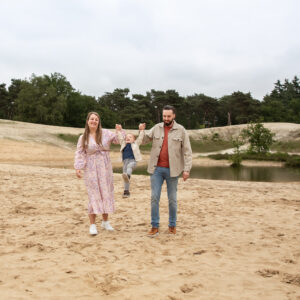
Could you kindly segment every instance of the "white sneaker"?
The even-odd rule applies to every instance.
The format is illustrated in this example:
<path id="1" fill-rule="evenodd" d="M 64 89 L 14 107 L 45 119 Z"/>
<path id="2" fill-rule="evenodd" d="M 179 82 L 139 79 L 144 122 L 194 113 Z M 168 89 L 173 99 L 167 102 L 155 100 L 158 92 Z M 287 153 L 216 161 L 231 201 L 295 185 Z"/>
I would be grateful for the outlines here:
<path id="1" fill-rule="evenodd" d="M 101 226 L 102 229 L 105 229 L 105 221 L 102 221 Z"/>
<path id="2" fill-rule="evenodd" d="M 104 229 L 109 231 L 113 231 L 115 229 L 110 225 L 109 221 L 103 221 L 103 227 Z M 102 224 L 101 225 L 102 227 Z"/>
<path id="3" fill-rule="evenodd" d="M 98 234 L 97 229 L 95 224 L 91 224 L 90 227 L 89 231 L 90 235 L 97 235 Z"/>

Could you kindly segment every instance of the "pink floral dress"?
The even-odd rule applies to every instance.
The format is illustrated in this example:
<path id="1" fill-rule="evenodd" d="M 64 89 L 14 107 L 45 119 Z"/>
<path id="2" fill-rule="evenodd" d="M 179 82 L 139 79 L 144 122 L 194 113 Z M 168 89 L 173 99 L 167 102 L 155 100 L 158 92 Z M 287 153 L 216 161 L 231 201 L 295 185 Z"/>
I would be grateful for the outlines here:
<path id="1" fill-rule="evenodd" d="M 92 136 L 89 137 L 89 143 L 87 149 L 83 151 L 82 144 L 82 134 L 79 138 L 75 155 L 74 169 L 84 169 L 84 178 L 87 190 L 89 200 L 88 207 L 88 214 L 94 214 L 113 213 L 115 210 L 114 195 L 113 176 L 112 165 L 110 159 L 109 151 L 105 151 L 102 149 L 110 149 L 111 143 L 118 144 L 118 139 L 116 134 L 106 129 L 102 129 L 102 142 L 103 148 L 97 144 Z"/>

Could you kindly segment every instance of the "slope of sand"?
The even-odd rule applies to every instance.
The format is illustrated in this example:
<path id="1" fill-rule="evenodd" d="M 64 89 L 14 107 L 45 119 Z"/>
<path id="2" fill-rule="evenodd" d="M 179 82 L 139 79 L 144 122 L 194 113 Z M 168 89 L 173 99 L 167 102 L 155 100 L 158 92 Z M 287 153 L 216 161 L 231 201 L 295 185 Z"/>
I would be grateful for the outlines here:
<path id="1" fill-rule="evenodd" d="M 243 124 L 240 125 L 236 125 L 220 127 L 206 128 L 205 129 L 189 130 L 189 135 L 195 139 L 200 141 L 204 137 L 209 137 L 215 134 L 218 134 L 220 138 L 225 140 L 229 140 L 233 137 L 237 137 L 241 133 L 243 129 L 249 125 Z M 271 123 L 263 123 L 264 127 L 269 129 L 271 132 L 275 134 L 274 139 L 278 141 L 300 140 L 300 124 L 290 123 L 275 123 L 269 122 Z"/>
<path id="2" fill-rule="evenodd" d="M 67 147 L 69 144 L 64 142 L 55 135 L 60 134 L 73 134 L 78 135 L 84 131 L 80 128 L 53 126 L 21 122 L 0 119 L 0 138 L 8 138 L 16 140 L 28 141 L 32 141 L 56 144 Z M 242 125 L 238 125 L 192 130 L 188 130 L 190 136 L 197 140 L 201 140 L 204 136 L 209 137 L 217 133 L 223 140 L 228 140 L 240 134 L 242 130 L 248 126 L 244 124 Z M 290 123 L 263 123 L 264 126 L 269 129 L 275 134 L 275 139 L 279 141 L 296 140 L 300 140 L 300 124 Z M 139 130 L 130 130 L 130 132 L 137 134 Z"/>
<path id="3" fill-rule="evenodd" d="M 2 206 L 0 217 L 0 299 L 172 299 L 300 299 L 300 183 L 237 182 L 190 179 L 186 182 L 179 180 L 178 195 L 178 234 L 172 237 L 167 233 L 168 209 L 165 185 L 161 197 L 161 226 L 160 235 L 152 239 L 145 236 L 150 227 L 150 199 L 149 176 L 132 176 L 132 196 L 128 199 L 122 199 L 122 182 L 120 174 L 114 174 L 116 213 L 109 218 L 116 231 L 106 232 L 101 230 L 97 219 L 99 235 L 91 238 L 88 233 L 88 219 L 86 213 L 87 195 L 83 180 L 77 179 L 72 168 L 74 151 L 67 143 L 47 139 L 58 133 L 70 133 L 69 129 L 31 124 L 31 130 L 24 125 L 24 130 L 16 125 L 5 131 L 0 122 L 0 198 Z M 119 153 L 111 152 L 113 164 L 119 164 Z M 79 129 L 70 129 L 75 134 L 80 134 Z"/>

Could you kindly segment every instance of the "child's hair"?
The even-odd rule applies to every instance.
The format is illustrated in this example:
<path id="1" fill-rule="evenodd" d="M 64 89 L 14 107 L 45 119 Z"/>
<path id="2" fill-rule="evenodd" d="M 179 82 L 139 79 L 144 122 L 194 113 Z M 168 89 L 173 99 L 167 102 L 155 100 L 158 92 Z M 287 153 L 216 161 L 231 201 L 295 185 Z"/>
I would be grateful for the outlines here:
<path id="1" fill-rule="evenodd" d="M 136 137 L 135 135 L 131 133 L 127 133 L 125 137 L 125 139 L 127 135 L 131 135 L 134 139 L 135 141 Z"/>

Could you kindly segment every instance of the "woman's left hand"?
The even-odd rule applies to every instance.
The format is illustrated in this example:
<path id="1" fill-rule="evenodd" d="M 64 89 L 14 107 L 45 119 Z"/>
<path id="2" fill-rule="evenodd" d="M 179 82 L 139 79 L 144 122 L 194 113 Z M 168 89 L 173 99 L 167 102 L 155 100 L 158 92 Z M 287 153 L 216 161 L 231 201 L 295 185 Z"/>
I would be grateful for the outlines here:
<path id="1" fill-rule="evenodd" d="M 83 177 L 81 175 L 81 170 L 76 170 L 76 176 L 79 178 Z"/>

